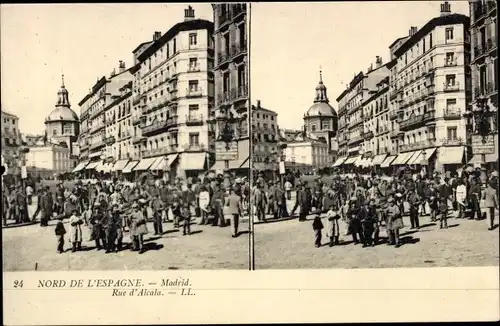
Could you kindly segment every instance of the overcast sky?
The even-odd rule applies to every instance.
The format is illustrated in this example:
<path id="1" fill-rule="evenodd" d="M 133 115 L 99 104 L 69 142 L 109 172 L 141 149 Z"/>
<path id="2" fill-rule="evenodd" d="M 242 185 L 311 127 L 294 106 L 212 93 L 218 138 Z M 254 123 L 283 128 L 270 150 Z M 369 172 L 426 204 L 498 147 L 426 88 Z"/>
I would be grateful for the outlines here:
<path id="1" fill-rule="evenodd" d="M 431 19 L 440 15 L 440 1 L 415 1 L 393 2 L 383 2 L 280 3 L 252 3 L 251 40 L 251 95 L 253 104 L 260 98 L 262 107 L 278 112 L 278 122 L 281 127 L 301 129 L 303 122 L 303 115 L 312 104 L 319 79 L 319 67 L 322 66 L 324 83 L 327 88 L 330 104 L 337 110 L 336 99 L 355 75 L 361 71 L 365 72 L 377 55 L 381 56 L 386 64 L 389 58 L 389 45 L 398 38 L 408 35 L 410 26 L 422 27 Z M 467 1 L 450 1 L 452 13 L 469 14 Z"/>
<path id="2" fill-rule="evenodd" d="M 152 39 L 154 31 L 166 32 L 170 27 L 184 19 L 184 10 L 188 4 L 108 4 L 6 5 L 2 4 L 0 8 L 1 34 L 1 105 L 3 110 L 16 114 L 20 119 L 21 131 L 27 133 L 44 133 L 44 118 L 54 109 L 63 71 L 73 110 L 79 115 L 78 102 L 85 96 L 98 78 L 109 74 L 114 68 L 118 68 L 118 60 L 124 60 L 128 68 L 132 65 L 132 50 L 141 43 Z M 214 21 L 211 4 L 193 4 L 196 17 Z"/>

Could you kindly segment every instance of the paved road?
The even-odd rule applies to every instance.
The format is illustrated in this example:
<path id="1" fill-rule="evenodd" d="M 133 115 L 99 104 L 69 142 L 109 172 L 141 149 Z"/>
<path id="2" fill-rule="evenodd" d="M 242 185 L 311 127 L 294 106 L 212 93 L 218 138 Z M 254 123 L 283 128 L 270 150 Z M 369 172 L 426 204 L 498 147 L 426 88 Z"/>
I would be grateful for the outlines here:
<path id="1" fill-rule="evenodd" d="M 429 216 L 421 217 L 421 230 L 409 230 L 409 220 L 408 216 L 403 217 L 406 226 L 401 233 L 401 237 L 406 243 L 399 248 L 383 244 L 373 247 L 364 248 L 360 245 L 353 245 L 351 236 L 341 235 L 341 245 L 330 248 L 326 244 L 328 240 L 323 232 L 323 246 L 319 248 L 314 248 L 314 236 L 312 228 L 312 216 L 305 222 L 300 222 L 296 219 L 274 223 L 266 223 L 255 225 L 255 252 L 257 269 L 343 268 L 415 267 L 478 266 L 499 266 L 499 231 L 498 227 L 493 231 L 487 231 L 489 224 L 486 220 L 478 221 L 450 218 L 448 222 L 450 228 L 440 230 L 438 225 L 429 222 Z M 345 229 L 345 224 L 340 222 L 341 231 Z M 385 238 L 385 231 L 381 231 L 380 235 Z"/>
<path id="2" fill-rule="evenodd" d="M 237 238 L 231 238 L 231 227 L 219 228 L 219 227 L 192 225 L 192 236 L 182 236 L 182 229 L 175 231 L 171 223 L 164 223 L 164 233 L 163 237 L 153 236 L 153 223 L 148 223 L 149 234 L 145 237 L 148 251 L 142 255 L 128 250 L 117 253 L 107 254 L 94 248 L 95 242 L 83 241 L 84 251 L 75 253 L 69 251 L 62 254 L 56 253 L 57 242 L 54 233 L 55 221 L 51 221 L 49 227 L 43 228 L 37 225 L 4 228 L 2 242 L 4 271 L 34 271 L 36 266 L 37 270 L 49 271 L 70 270 L 137 270 L 196 269 L 248 269 L 248 223 L 243 221 L 240 225 L 239 230 L 244 233 Z M 89 240 L 89 230 L 84 226 L 83 240 Z M 130 243 L 128 231 L 124 237 L 124 243 Z M 67 238 L 65 248 L 71 248 Z M 69 224 L 65 228 L 69 233 Z M 29 211 L 34 212 L 33 205 Z"/>

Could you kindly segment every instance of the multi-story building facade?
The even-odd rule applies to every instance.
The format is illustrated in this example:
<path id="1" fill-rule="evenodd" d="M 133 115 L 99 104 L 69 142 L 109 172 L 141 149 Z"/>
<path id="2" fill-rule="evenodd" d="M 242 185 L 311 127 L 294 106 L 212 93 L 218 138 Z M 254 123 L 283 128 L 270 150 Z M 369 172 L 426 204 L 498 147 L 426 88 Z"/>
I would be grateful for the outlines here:
<path id="1" fill-rule="evenodd" d="M 311 172 L 314 170 L 331 167 L 333 163 L 328 142 L 320 141 L 302 134 L 298 136 L 294 139 L 286 143 L 287 146 L 283 149 L 283 151 L 285 162 L 285 166 L 287 170 L 300 171 L 304 173 Z"/>
<path id="2" fill-rule="evenodd" d="M 210 164 L 210 153 L 215 152 L 213 134 L 209 131 L 208 120 L 213 111 L 214 102 L 213 51 L 214 47 L 213 36 L 213 22 L 195 18 L 195 13 L 191 6 L 185 10 L 185 20 L 171 27 L 164 35 L 156 31 L 152 42 L 142 44 L 133 52 L 137 64 L 132 70 L 134 77 L 132 89 L 132 158 L 140 161 L 133 169 L 137 171 L 156 169 L 163 171 L 170 170 L 170 176 L 190 176 L 208 168 Z"/>
<path id="3" fill-rule="evenodd" d="M 364 122 L 364 114 L 363 105 L 371 96 L 379 91 L 379 83 L 389 76 L 389 70 L 387 66 L 382 64 L 382 58 L 376 57 L 376 67 L 370 66 L 366 73 L 361 72 L 356 75 L 348 85 L 347 89 L 343 91 L 337 99 L 338 107 L 338 154 L 339 158 L 335 161 L 334 166 L 338 166 L 342 164 L 354 164 L 359 160 L 364 153 L 364 135 L 365 131 Z"/>
<path id="4" fill-rule="evenodd" d="M 471 56 L 472 98 L 472 110 L 476 110 L 480 106 L 486 104 L 493 113 L 490 117 L 490 123 L 491 137 L 494 142 L 490 145 L 495 149 L 492 153 L 481 155 L 474 154 L 473 159 L 474 163 L 496 163 L 498 159 L 498 106 L 497 47 L 498 43 L 497 26 L 497 1 L 483 1 L 469 1 L 470 14 Z M 471 150 L 474 152 L 474 145 Z"/>
<path id="5" fill-rule="evenodd" d="M 0 134 L 1 138 L 1 153 L 3 160 L 8 167 L 10 173 L 15 173 L 19 163 L 20 153 L 21 139 L 21 135 L 19 129 L 19 118 L 15 115 L 5 111 L 1 109 L 1 130 Z"/>
<path id="6" fill-rule="evenodd" d="M 247 35 L 248 31 L 247 16 L 247 3 L 236 3 L 228 4 L 212 4 L 214 15 L 214 30 L 215 50 L 216 54 L 214 71 L 215 85 L 215 111 L 211 119 L 217 141 L 216 168 L 236 169 L 249 168 L 248 162 L 250 153 L 249 124 L 248 113 L 250 104 L 249 99 Z"/>
<path id="7" fill-rule="evenodd" d="M 130 84 L 133 79 L 130 69 L 126 70 L 124 61 L 120 61 L 118 74 L 114 69 L 108 78 L 104 76 L 98 80 L 87 95 L 79 102 L 80 110 L 81 131 L 79 139 L 80 151 L 80 161 L 91 161 L 96 162 L 104 159 L 115 160 L 118 158 L 112 155 L 113 151 L 106 151 L 107 129 L 106 114 L 113 106 L 112 104 L 120 98 L 122 94 L 120 90 L 126 85 Z"/>
<path id="8" fill-rule="evenodd" d="M 411 27 L 409 37 L 392 49 L 396 62 L 391 77 L 395 77 L 390 83 L 390 96 L 398 111 L 399 134 L 398 138 L 399 154 L 390 165 L 420 164 L 425 160 L 432 169 L 436 168 L 442 171 L 445 166 L 463 163 L 466 134 L 465 120 L 462 116 L 470 100 L 470 73 L 466 70 L 470 59 L 469 29 L 469 17 L 458 14 L 451 14 L 450 4 L 446 2 L 441 5 L 441 15 L 431 20 L 420 29 Z M 389 118 L 394 118 L 395 111 L 391 111 Z"/>
<path id="9" fill-rule="evenodd" d="M 257 100 L 257 105 L 251 107 L 252 117 L 252 140 L 253 147 L 252 162 L 257 170 L 270 170 L 277 169 L 277 162 L 279 161 L 277 144 L 279 139 L 278 126 L 278 114 L 271 110 L 262 107 L 260 100 Z"/>

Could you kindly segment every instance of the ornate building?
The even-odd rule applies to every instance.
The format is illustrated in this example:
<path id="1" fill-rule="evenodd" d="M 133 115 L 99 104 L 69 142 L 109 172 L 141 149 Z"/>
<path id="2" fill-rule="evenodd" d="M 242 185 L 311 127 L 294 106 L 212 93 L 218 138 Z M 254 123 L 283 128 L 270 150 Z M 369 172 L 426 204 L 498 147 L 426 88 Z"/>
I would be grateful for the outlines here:
<path id="1" fill-rule="evenodd" d="M 329 100 L 327 94 L 327 89 L 322 80 L 322 73 L 320 70 L 320 80 L 315 90 L 316 94 L 313 104 L 304 115 L 304 129 L 309 137 L 322 141 L 328 144 L 328 149 L 331 151 L 335 149 L 333 138 L 336 136 L 338 125 L 338 119 L 337 114 L 333 107 L 329 104 Z"/>
<path id="2" fill-rule="evenodd" d="M 58 144 L 69 149 L 70 156 L 72 161 L 71 166 L 76 166 L 77 159 L 76 154 L 78 150 L 77 142 L 79 133 L 79 120 L 78 116 L 71 108 L 68 91 L 65 86 L 64 81 L 64 74 L 62 77 L 62 83 L 61 87 L 57 93 L 57 101 L 54 109 L 45 120 L 45 129 L 46 137 L 51 143 Z"/>

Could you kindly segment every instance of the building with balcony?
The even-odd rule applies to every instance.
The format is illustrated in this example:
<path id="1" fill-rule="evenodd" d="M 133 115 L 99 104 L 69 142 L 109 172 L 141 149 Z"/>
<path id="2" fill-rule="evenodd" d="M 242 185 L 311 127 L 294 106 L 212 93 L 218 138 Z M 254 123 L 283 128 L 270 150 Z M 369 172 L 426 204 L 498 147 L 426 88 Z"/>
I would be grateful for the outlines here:
<path id="1" fill-rule="evenodd" d="M 70 149 L 56 144 L 44 143 L 46 144 L 38 144 L 29 147 L 29 151 L 25 155 L 25 162 L 28 173 L 45 178 L 53 178 L 55 175 L 60 174 L 68 173 L 72 171 L 74 167 L 74 161 L 71 157 Z"/>
<path id="2" fill-rule="evenodd" d="M 65 86 L 64 81 L 64 76 L 63 74 L 61 87 L 58 91 L 57 96 L 58 98 L 54 110 L 45 118 L 45 133 L 47 138 L 51 143 L 60 144 L 67 147 L 69 150 L 72 168 L 76 166 L 78 162 L 78 138 L 80 130 L 80 122 L 78 116 L 71 108 L 68 91 Z"/>
<path id="3" fill-rule="evenodd" d="M 294 139 L 286 142 L 286 147 L 283 151 L 286 170 L 297 171 L 304 173 L 312 172 L 315 170 L 331 167 L 333 163 L 333 156 L 331 155 L 331 151 L 327 143 L 310 137 L 302 133 Z"/>
<path id="4" fill-rule="evenodd" d="M 3 160 L 8 167 L 10 173 L 16 173 L 11 169 L 17 169 L 19 161 L 20 154 L 21 138 L 21 134 L 19 128 L 19 118 L 15 115 L 11 113 L 7 112 L 2 109 L 1 111 L 1 130 L 0 134 L 1 138 L 1 153 Z"/>
<path id="5" fill-rule="evenodd" d="M 495 163 L 498 159 L 498 104 L 497 47 L 498 43 L 497 26 L 497 1 L 469 1 L 470 15 L 471 55 L 471 60 L 470 65 L 472 81 L 472 111 L 479 109 L 483 106 L 487 106 L 492 113 L 490 117 L 490 127 L 494 150 L 493 153 L 487 154 L 482 157 L 478 154 L 473 157 L 472 161 L 476 163 Z M 474 153 L 474 146 L 472 150 Z"/>
<path id="6" fill-rule="evenodd" d="M 189 6 L 185 11 L 184 21 L 177 23 L 165 33 L 155 32 L 152 42 L 143 43 L 133 51 L 136 64 L 132 70 L 134 79 L 132 86 L 132 106 L 130 135 L 131 139 L 131 158 L 140 161 L 133 171 L 150 170 L 155 167 L 155 160 L 169 163 L 158 166 L 158 170 L 164 171 L 169 170 L 171 177 L 197 175 L 200 171 L 208 169 L 212 159 L 209 154 L 215 151 L 213 135 L 206 120 L 213 116 L 214 104 L 214 59 L 213 22 L 195 18 L 195 11 Z"/>
<path id="7" fill-rule="evenodd" d="M 222 3 L 220 4 L 212 4 L 214 17 L 215 64 L 214 68 L 215 90 L 215 112 L 210 117 L 212 129 L 215 133 L 217 145 L 222 150 L 216 153 L 216 167 L 223 166 L 228 169 L 235 169 L 250 168 L 248 163 L 250 147 L 249 134 L 249 122 L 248 115 L 250 104 L 249 100 L 248 61 L 248 50 L 247 35 L 248 31 L 247 16 L 247 3 Z M 227 155 L 223 150 L 227 147 L 231 147 L 231 155 Z"/>
<path id="8" fill-rule="evenodd" d="M 80 125 L 81 131 L 79 139 L 80 151 L 80 161 L 90 161 L 95 162 L 104 160 L 115 161 L 119 158 L 119 151 L 115 143 L 110 143 L 111 138 L 107 134 L 109 131 L 111 136 L 118 128 L 115 120 L 111 119 L 111 123 L 107 120 L 109 116 L 116 112 L 117 108 L 123 109 L 126 102 L 124 99 L 126 96 L 124 90 L 133 80 L 133 76 L 130 69 L 126 69 L 125 62 L 120 61 L 118 67 L 118 73 L 114 68 L 108 77 L 104 76 L 98 79 L 89 92 L 79 103 L 80 109 Z M 118 103 L 118 107 L 113 104 Z M 122 152 L 122 156 L 127 155 Z"/>
<path id="9" fill-rule="evenodd" d="M 337 99 L 338 107 L 338 130 L 337 134 L 338 150 L 338 157 L 333 166 L 339 166 L 342 164 L 349 164 L 354 163 L 364 154 L 365 136 L 368 138 L 372 135 L 368 132 L 377 125 L 374 120 L 370 128 L 365 131 L 364 105 L 371 98 L 380 91 L 380 86 L 381 81 L 386 80 L 389 75 L 389 70 L 386 64 L 382 64 L 382 59 L 377 55 L 374 69 L 372 63 L 365 73 L 361 72 L 354 76 L 354 77 Z M 379 116 L 384 111 L 384 120 L 387 113 L 387 105 L 383 110 L 378 112 Z M 375 110 L 369 119 L 367 117 L 367 122 L 374 118 Z M 379 99 L 373 103 L 378 103 L 382 100 Z M 371 113 L 370 109 L 366 109 L 367 112 Z M 371 137 L 369 143 L 371 145 Z M 352 159 L 345 159 L 348 157 Z"/>
<path id="10" fill-rule="evenodd" d="M 440 16 L 432 19 L 421 28 L 411 27 L 408 37 L 398 39 L 390 48 L 394 63 L 391 64 L 390 87 L 391 118 L 396 121 L 399 128 L 399 135 L 393 134 L 392 143 L 393 147 L 398 146 L 399 156 L 391 163 L 394 165 L 421 164 L 423 160 L 421 154 L 424 148 L 427 156 L 424 160 L 434 169 L 443 170 L 446 166 L 464 163 L 466 131 L 465 120 L 462 116 L 470 100 L 470 74 L 467 68 L 470 58 L 469 29 L 469 17 L 451 13 L 451 8 L 448 2 L 444 2 L 441 6 Z"/>
<path id="11" fill-rule="evenodd" d="M 278 114 L 274 111 L 262 107 L 260 100 L 257 100 L 257 105 L 251 105 L 252 119 L 252 143 L 253 147 L 252 158 L 252 162 L 255 169 L 260 170 L 274 170 L 278 169 L 279 156 L 277 144 L 280 138 L 279 136 L 278 123 Z"/>

